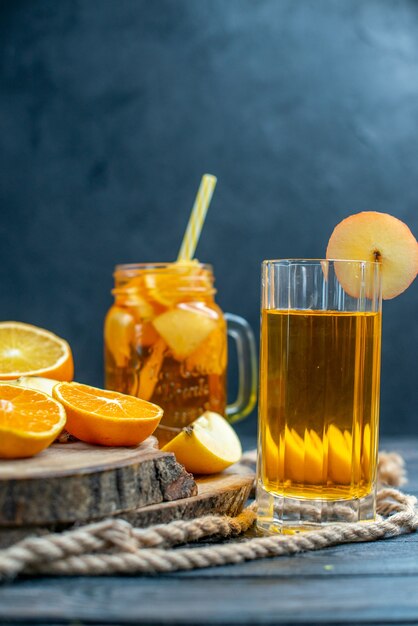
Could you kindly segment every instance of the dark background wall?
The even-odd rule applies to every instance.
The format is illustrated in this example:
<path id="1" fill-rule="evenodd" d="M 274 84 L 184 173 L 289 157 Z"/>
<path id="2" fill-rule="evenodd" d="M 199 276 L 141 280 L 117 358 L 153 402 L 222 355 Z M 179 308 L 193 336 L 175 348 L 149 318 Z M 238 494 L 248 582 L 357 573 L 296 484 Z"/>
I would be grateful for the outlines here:
<path id="1" fill-rule="evenodd" d="M 259 314 L 259 264 L 263 258 L 323 256 L 332 227 L 346 215 L 362 210 L 388 211 L 405 221 L 418 233 L 418 3 L 412 0 L 152 0 L 12 0 L 0 2 L 0 318 L 21 320 L 44 326 L 67 338 L 74 349 L 77 380 L 98 384 L 102 382 L 102 321 L 111 300 L 112 268 L 118 262 L 174 260 L 202 172 L 215 173 L 220 179 L 197 254 L 201 260 L 214 263 L 221 307 L 247 317 L 258 334 Z M 416 355 L 418 290 L 415 284 L 405 294 L 384 304 L 382 399 L 382 433 L 418 432 Z M 253 428 L 254 418 L 244 428 Z"/>

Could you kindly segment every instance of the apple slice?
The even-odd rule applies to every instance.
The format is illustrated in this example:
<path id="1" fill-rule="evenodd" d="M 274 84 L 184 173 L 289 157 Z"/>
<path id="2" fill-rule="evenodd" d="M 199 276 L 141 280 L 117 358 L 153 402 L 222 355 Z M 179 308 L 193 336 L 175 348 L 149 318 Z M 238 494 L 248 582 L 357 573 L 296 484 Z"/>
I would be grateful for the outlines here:
<path id="1" fill-rule="evenodd" d="M 197 474 L 210 474 L 220 472 L 240 460 L 242 453 L 241 443 L 235 432 L 224 417 L 214 412 L 206 411 L 205 413 L 180 432 L 177 436 L 164 446 L 161 450 L 174 453 L 178 462 L 185 466 L 187 471 Z"/>
<path id="2" fill-rule="evenodd" d="M 381 265 L 382 285 L 382 293 L 383 299 L 391 299 L 403 292 L 414 280 L 418 271 L 418 243 L 407 225 L 395 217 L 385 213 L 369 211 L 355 214 L 345 219 L 336 226 L 329 240 L 326 255 L 327 259 L 346 260 L 380 261 Z M 336 263 L 336 273 L 345 291 L 356 298 L 359 294 L 359 279 L 357 272 L 356 264 L 344 268 Z"/>
<path id="3" fill-rule="evenodd" d="M 157 331 L 168 345 L 177 359 L 181 360 L 191 355 L 216 327 L 216 320 L 203 313 L 185 309 L 178 308 L 170 310 L 155 318 L 152 323 Z"/>

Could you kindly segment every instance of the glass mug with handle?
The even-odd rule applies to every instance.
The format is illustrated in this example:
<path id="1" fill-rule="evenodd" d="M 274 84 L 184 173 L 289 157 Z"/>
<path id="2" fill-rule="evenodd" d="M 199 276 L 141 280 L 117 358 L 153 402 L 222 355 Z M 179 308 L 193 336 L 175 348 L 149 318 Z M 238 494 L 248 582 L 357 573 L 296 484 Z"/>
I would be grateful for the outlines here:
<path id="1" fill-rule="evenodd" d="M 161 446 L 176 435 L 180 429 L 188 425 L 208 409 L 226 416 L 232 422 L 243 418 L 253 409 L 256 401 L 256 354 L 254 336 L 247 322 L 241 317 L 223 313 L 216 302 L 212 266 L 193 261 L 170 263 L 117 265 L 114 274 L 115 286 L 112 292 L 116 300 L 106 315 L 104 332 L 105 348 L 105 388 L 137 396 L 161 406 L 164 410 L 163 420 L 155 433 Z M 236 401 L 228 406 L 226 402 L 227 334 L 236 341 L 239 372 L 239 388 Z"/>
<path id="2" fill-rule="evenodd" d="M 262 307 L 260 369 L 258 472 L 257 481 L 258 527 L 264 531 L 291 532 L 316 528 L 324 523 L 337 522 L 370 521 L 375 518 L 375 502 L 378 440 L 381 339 L 381 264 L 364 261 L 314 260 L 275 260 L 263 262 L 262 271 Z"/>

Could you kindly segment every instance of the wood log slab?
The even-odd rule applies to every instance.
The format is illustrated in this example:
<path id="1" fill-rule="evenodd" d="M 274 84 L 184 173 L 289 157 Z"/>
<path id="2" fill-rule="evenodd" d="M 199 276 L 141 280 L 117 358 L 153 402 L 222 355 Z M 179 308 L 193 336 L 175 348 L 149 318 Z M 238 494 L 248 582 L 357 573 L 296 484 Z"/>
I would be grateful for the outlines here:
<path id="1" fill-rule="evenodd" d="M 191 519 L 210 514 L 222 514 L 234 516 L 240 513 L 251 492 L 254 480 L 254 474 L 249 468 L 240 466 L 233 466 L 223 473 L 204 477 L 197 477 L 196 482 L 198 493 L 189 497 L 149 505 L 122 512 L 115 512 L 112 516 L 125 519 L 135 526 L 141 528 L 178 519 Z M 71 526 L 70 524 L 57 523 L 50 525 L 0 526 L 0 550 L 28 536 L 39 536 L 50 532 L 64 530 Z"/>
<path id="2" fill-rule="evenodd" d="M 249 497 L 253 486 L 254 474 L 247 468 L 233 466 L 222 473 L 204 477 L 196 477 L 198 491 L 197 495 L 180 500 L 158 504 L 136 509 L 120 516 L 136 527 L 145 527 L 156 524 L 165 523 L 177 519 L 191 519 L 211 514 L 236 516 L 241 512 L 245 503 Z"/>
<path id="3" fill-rule="evenodd" d="M 89 521 L 115 515 L 148 505 L 190 497 L 197 493 L 197 487 L 192 475 L 186 472 L 183 466 L 178 463 L 173 454 L 158 450 L 156 439 L 151 437 L 138 446 L 126 448 L 109 448 L 81 443 L 55 444 L 40 454 L 30 459 L 10 460 L 0 460 L 0 527 L 11 527 L 65 524 Z"/>

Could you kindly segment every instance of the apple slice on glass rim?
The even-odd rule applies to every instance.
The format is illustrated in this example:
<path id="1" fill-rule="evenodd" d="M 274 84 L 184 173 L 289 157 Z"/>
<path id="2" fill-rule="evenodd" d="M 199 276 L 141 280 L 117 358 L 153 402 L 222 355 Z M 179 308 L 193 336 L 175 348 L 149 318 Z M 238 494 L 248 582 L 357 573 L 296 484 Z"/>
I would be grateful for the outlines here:
<path id="1" fill-rule="evenodd" d="M 335 228 L 328 243 L 326 258 L 330 260 L 344 260 L 378 262 L 381 264 L 382 290 L 382 299 L 392 299 L 408 288 L 418 273 L 418 243 L 407 225 L 397 218 L 389 214 L 372 211 L 367 211 L 352 215 L 339 223 Z M 344 290 L 355 298 L 359 296 L 359 283 L 356 264 L 339 264 L 335 262 L 335 271 Z"/>

